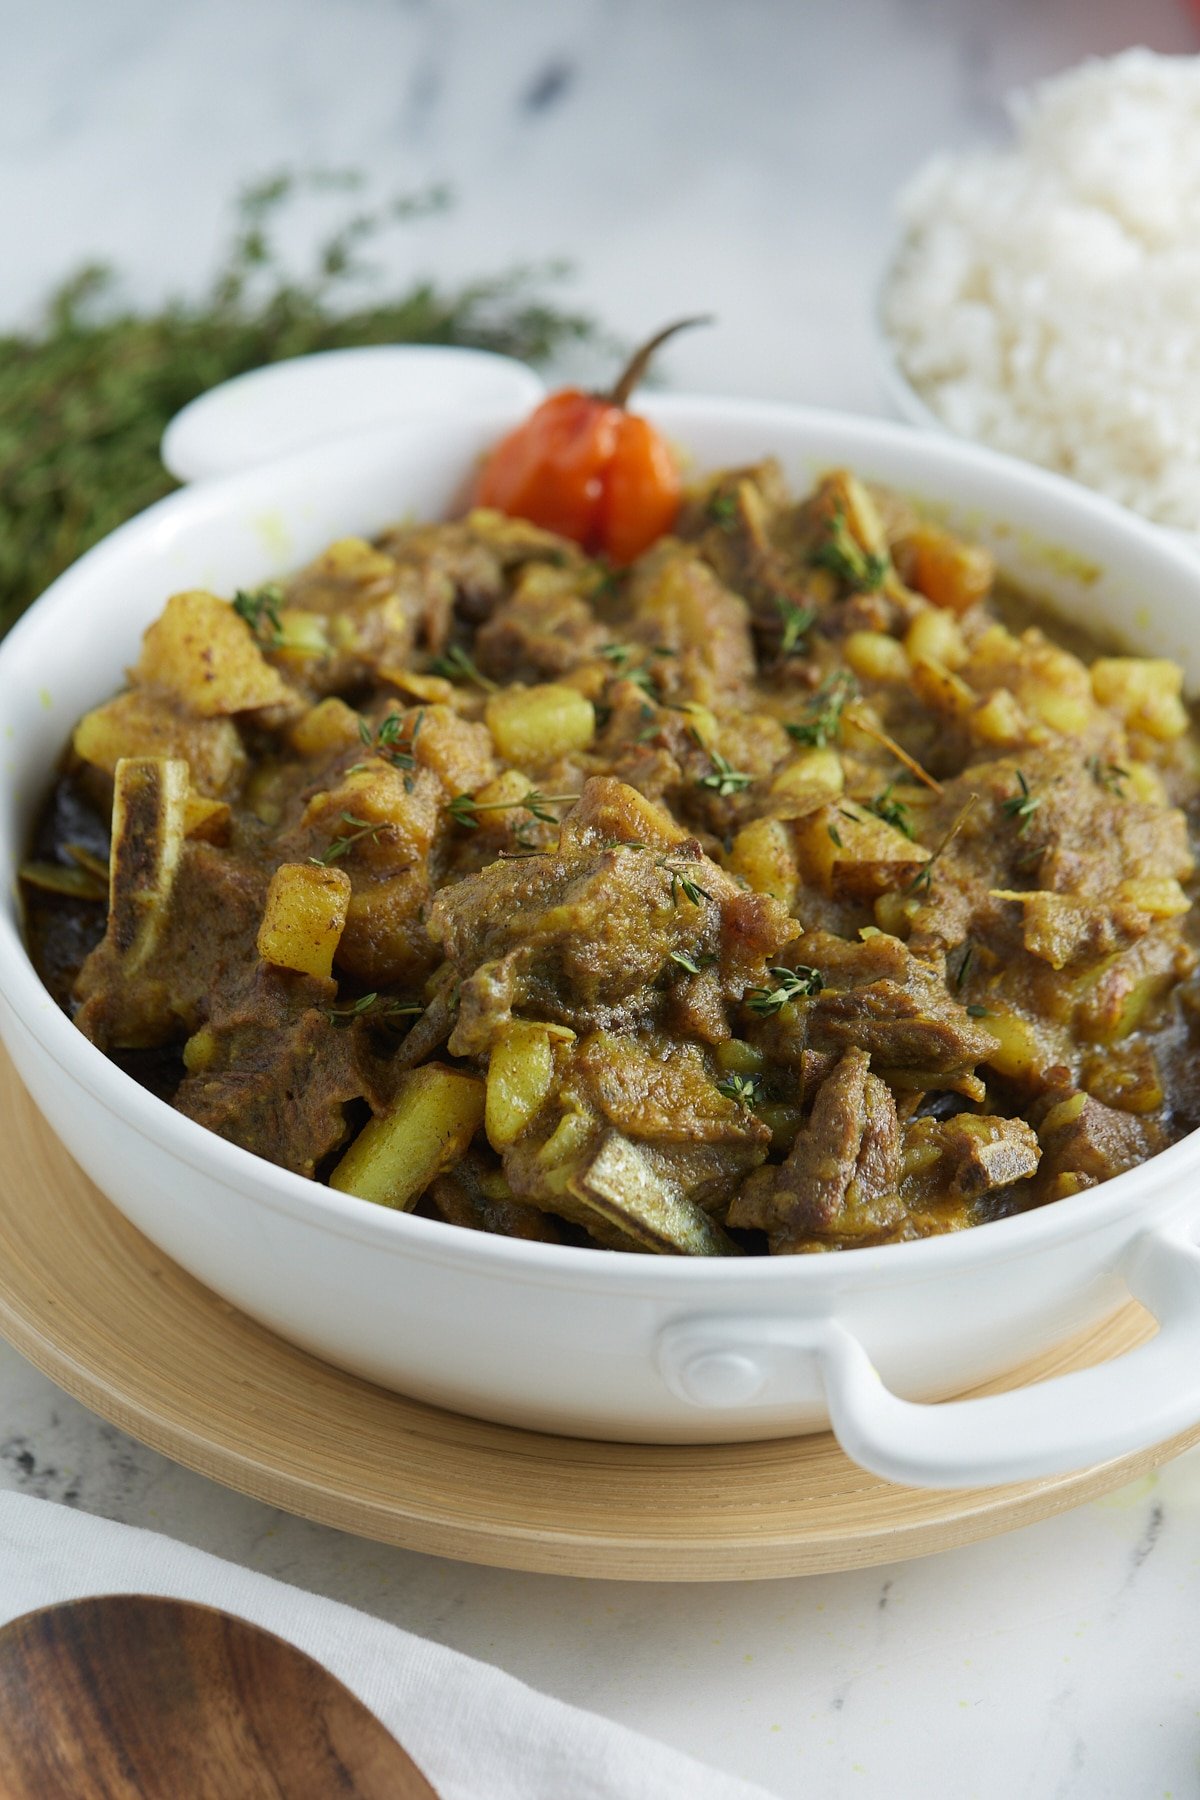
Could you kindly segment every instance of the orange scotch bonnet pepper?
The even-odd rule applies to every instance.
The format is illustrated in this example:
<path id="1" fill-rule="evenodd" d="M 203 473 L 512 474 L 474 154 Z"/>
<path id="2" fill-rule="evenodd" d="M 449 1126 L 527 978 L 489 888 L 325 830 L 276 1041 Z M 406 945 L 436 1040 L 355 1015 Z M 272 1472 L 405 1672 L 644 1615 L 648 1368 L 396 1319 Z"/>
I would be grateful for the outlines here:
<path id="1" fill-rule="evenodd" d="M 674 525 L 681 497 L 681 476 L 669 446 L 647 420 L 626 410 L 625 403 L 655 351 L 674 333 L 708 319 L 692 318 L 670 325 L 638 350 L 609 393 L 597 396 L 572 387 L 553 393 L 525 420 L 496 445 L 483 467 L 474 498 L 476 504 L 519 517 L 580 543 L 590 555 L 603 556 L 619 566 L 632 561 Z"/>

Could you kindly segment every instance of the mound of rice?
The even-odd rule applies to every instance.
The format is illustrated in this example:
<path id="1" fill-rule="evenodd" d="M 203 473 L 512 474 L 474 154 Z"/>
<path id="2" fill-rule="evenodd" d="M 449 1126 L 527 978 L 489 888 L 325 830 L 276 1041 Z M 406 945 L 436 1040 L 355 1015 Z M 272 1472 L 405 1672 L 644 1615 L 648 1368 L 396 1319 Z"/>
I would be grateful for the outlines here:
<path id="1" fill-rule="evenodd" d="M 900 367 L 926 403 L 950 429 L 1068 474 L 1156 520 L 1190 530 L 1200 530 L 1200 57 L 1162 57 L 1138 49 L 1107 61 L 1092 61 L 1009 101 L 1016 137 L 1011 147 L 937 160 L 923 169 L 901 199 L 905 236 L 885 289 L 882 318 Z"/>

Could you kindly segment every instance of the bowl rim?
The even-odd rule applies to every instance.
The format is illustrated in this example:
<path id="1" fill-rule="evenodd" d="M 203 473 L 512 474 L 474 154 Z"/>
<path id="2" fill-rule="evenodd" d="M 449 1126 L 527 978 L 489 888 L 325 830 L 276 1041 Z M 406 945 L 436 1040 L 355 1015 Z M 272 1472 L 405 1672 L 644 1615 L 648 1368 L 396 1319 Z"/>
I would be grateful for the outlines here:
<path id="1" fill-rule="evenodd" d="M 305 1225 L 401 1254 L 522 1282 L 641 1292 L 660 1289 L 715 1298 L 748 1281 L 765 1297 L 780 1288 L 829 1294 L 905 1280 L 936 1280 L 979 1261 L 1009 1262 L 1136 1214 L 1140 1203 L 1177 1188 L 1172 1211 L 1187 1205 L 1186 1178 L 1200 1173 L 1200 1130 L 1193 1131 L 1145 1162 L 1098 1186 L 1024 1213 L 924 1239 L 858 1248 L 840 1255 L 689 1258 L 599 1252 L 596 1247 L 546 1244 L 483 1233 L 369 1203 L 278 1167 L 188 1118 L 138 1084 L 81 1034 L 51 998 L 32 965 L 14 907 L 0 911 L 0 1012 L 7 1040 L 26 1038 L 115 1121 L 197 1174 Z M 689 423 L 783 425 L 831 446 L 817 461 L 876 447 L 912 455 L 918 482 L 931 470 L 962 464 L 995 483 L 1001 503 L 1035 495 L 1122 538 L 1147 561 L 1192 584 L 1200 617 L 1200 569 L 1193 554 L 1151 523 L 1064 477 L 942 431 L 937 437 L 891 421 L 781 402 L 683 394 L 644 396 L 642 408 L 685 432 Z M 324 474 L 330 457 L 370 457 L 411 444 L 414 432 L 386 428 L 321 445 L 255 468 L 183 488 L 121 525 L 58 577 L 0 644 L 0 694 L 24 643 L 84 601 L 95 576 L 178 524 L 245 505 L 255 485 L 291 473 Z"/>

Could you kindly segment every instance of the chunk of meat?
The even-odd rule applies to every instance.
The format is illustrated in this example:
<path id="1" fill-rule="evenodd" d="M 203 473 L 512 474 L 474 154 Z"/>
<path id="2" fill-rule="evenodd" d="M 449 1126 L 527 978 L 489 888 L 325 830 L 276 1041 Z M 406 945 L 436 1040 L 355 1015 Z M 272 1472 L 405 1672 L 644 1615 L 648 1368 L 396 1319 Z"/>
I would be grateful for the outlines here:
<path id="1" fill-rule="evenodd" d="M 685 694 L 704 704 L 753 680 L 755 665 L 749 610 L 744 599 L 727 588 L 692 550 L 669 538 L 639 560 L 628 594 L 630 610 L 629 633 L 672 653 L 658 674 L 674 695 Z"/>
<path id="2" fill-rule="evenodd" d="M 628 1136 L 663 1143 L 743 1143 L 765 1147 L 770 1141 L 770 1130 L 752 1111 L 719 1091 L 699 1049 L 693 1045 L 615 1036 L 597 1031 L 580 1044 L 570 1063 L 565 1085 L 570 1090 L 581 1087 L 593 1108 Z"/>
<path id="3" fill-rule="evenodd" d="M 512 597 L 500 604 L 476 635 L 474 649 L 479 666 L 496 680 L 535 683 L 560 676 L 596 657 L 611 634 L 596 618 L 589 604 L 563 572 L 539 567 L 525 576 Z"/>
<path id="4" fill-rule="evenodd" d="M 217 1003 L 210 1020 L 188 1044 L 184 1057 L 190 1071 L 173 1098 L 177 1109 L 227 1139 L 291 1171 L 311 1178 L 322 1160 L 344 1142 L 349 1133 L 348 1105 L 363 1098 L 370 1084 L 362 1066 L 360 1033 L 351 1030 L 329 1031 L 327 1012 L 337 996 L 335 983 L 262 966 L 244 993 Z"/>
<path id="5" fill-rule="evenodd" d="M 554 1243 L 564 1242 L 563 1232 L 550 1214 L 536 1207 L 516 1201 L 508 1194 L 502 1175 L 489 1170 L 477 1152 L 469 1152 L 454 1169 L 437 1177 L 430 1188 L 428 1197 L 439 1216 L 451 1224 L 498 1235 Z"/>
<path id="6" fill-rule="evenodd" d="M 870 1072 L 870 1057 L 862 1049 L 850 1048 L 818 1090 L 808 1125 L 798 1134 L 787 1160 L 780 1166 L 760 1170 L 750 1177 L 729 1209 L 730 1225 L 767 1231 L 772 1253 L 792 1253 L 813 1248 L 815 1242 L 886 1235 L 903 1214 L 897 1192 L 901 1175 L 900 1132 L 894 1101 L 886 1084 Z"/>
<path id="7" fill-rule="evenodd" d="M 913 955 L 899 939 L 880 932 L 864 940 L 846 940 L 824 931 L 806 933 L 795 956 L 820 976 L 821 990 L 778 1021 L 781 1050 L 790 1043 L 792 1063 L 804 1049 L 838 1051 L 854 1045 L 869 1053 L 875 1066 L 886 1069 L 892 1079 L 905 1075 L 904 1086 L 950 1087 L 990 1056 L 996 1039 L 947 992 L 941 972 Z"/>
<path id="8" fill-rule="evenodd" d="M 1042 1117 L 1038 1135 L 1043 1153 L 1038 1184 L 1040 1198 L 1044 1201 L 1056 1200 L 1098 1184 L 1137 1165 L 1166 1147 L 1169 1139 L 1160 1121 L 1112 1108 L 1082 1091 L 1069 1091 L 1061 1098 L 1061 1088 L 1047 1096 L 1052 1103 Z"/>
<path id="9" fill-rule="evenodd" d="M 1023 1119 L 965 1113 L 946 1119 L 922 1117 L 909 1121 L 904 1128 L 903 1158 L 904 1176 L 902 1191 L 907 1206 L 944 1200 L 972 1203 L 1034 1175 L 1042 1155 L 1036 1134 Z"/>
<path id="10" fill-rule="evenodd" d="M 265 903 L 270 872 L 254 862 L 203 841 L 185 841 L 153 941 L 132 968 L 119 940 L 122 909 L 112 911 L 106 936 L 84 963 L 76 983 L 76 1024 L 99 1048 L 150 1048 L 174 1042 L 193 1032 L 208 1014 L 212 995 L 236 977 L 238 969 L 257 966 L 256 938 Z"/>
<path id="11" fill-rule="evenodd" d="M 619 782 L 597 779 L 586 784 L 580 801 L 564 819 L 557 853 L 495 863 L 437 894 L 429 924 L 462 983 L 459 1016 L 449 1047 L 454 1055 L 485 1055 L 498 1030 L 518 1009 L 522 1015 L 564 1024 L 622 1031 L 651 1028 L 665 1016 L 673 983 L 688 971 L 672 954 L 711 966 L 729 1003 L 765 976 L 766 963 L 796 932 L 780 903 L 742 889 L 648 802 Z"/>

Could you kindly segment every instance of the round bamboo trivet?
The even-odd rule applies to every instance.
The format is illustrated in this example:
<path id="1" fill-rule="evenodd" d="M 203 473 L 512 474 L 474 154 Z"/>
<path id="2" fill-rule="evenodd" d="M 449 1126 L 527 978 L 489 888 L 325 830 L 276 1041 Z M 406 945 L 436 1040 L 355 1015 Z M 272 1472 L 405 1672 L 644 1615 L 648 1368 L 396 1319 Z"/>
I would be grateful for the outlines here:
<path id="1" fill-rule="evenodd" d="M 28 1097 L 5 1057 L 0 1057 L 0 1140 L 6 1147 L 7 1177 L 0 1192 L 0 1333 L 68 1392 L 123 1429 L 185 1465 L 271 1505 L 359 1535 L 445 1557 L 527 1570 L 619 1579 L 730 1580 L 834 1571 L 931 1553 L 1025 1525 L 1123 1484 L 1200 1440 L 1200 1426 L 1147 1451 L 1064 1477 L 988 1490 L 933 1492 L 896 1488 L 856 1468 L 827 1434 L 749 1444 L 657 1447 L 558 1438 L 461 1417 L 376 1387 L 321 1362 L 260 1327 L 189 1276 L 125 1221 L 71 1160 Z M 1148 1335 L 1147 1317 L 1132 1305 L 1106 1324 L 1026 1366 L 1016 1380 L 1032 1380 L 1106 1359 Z"/>

